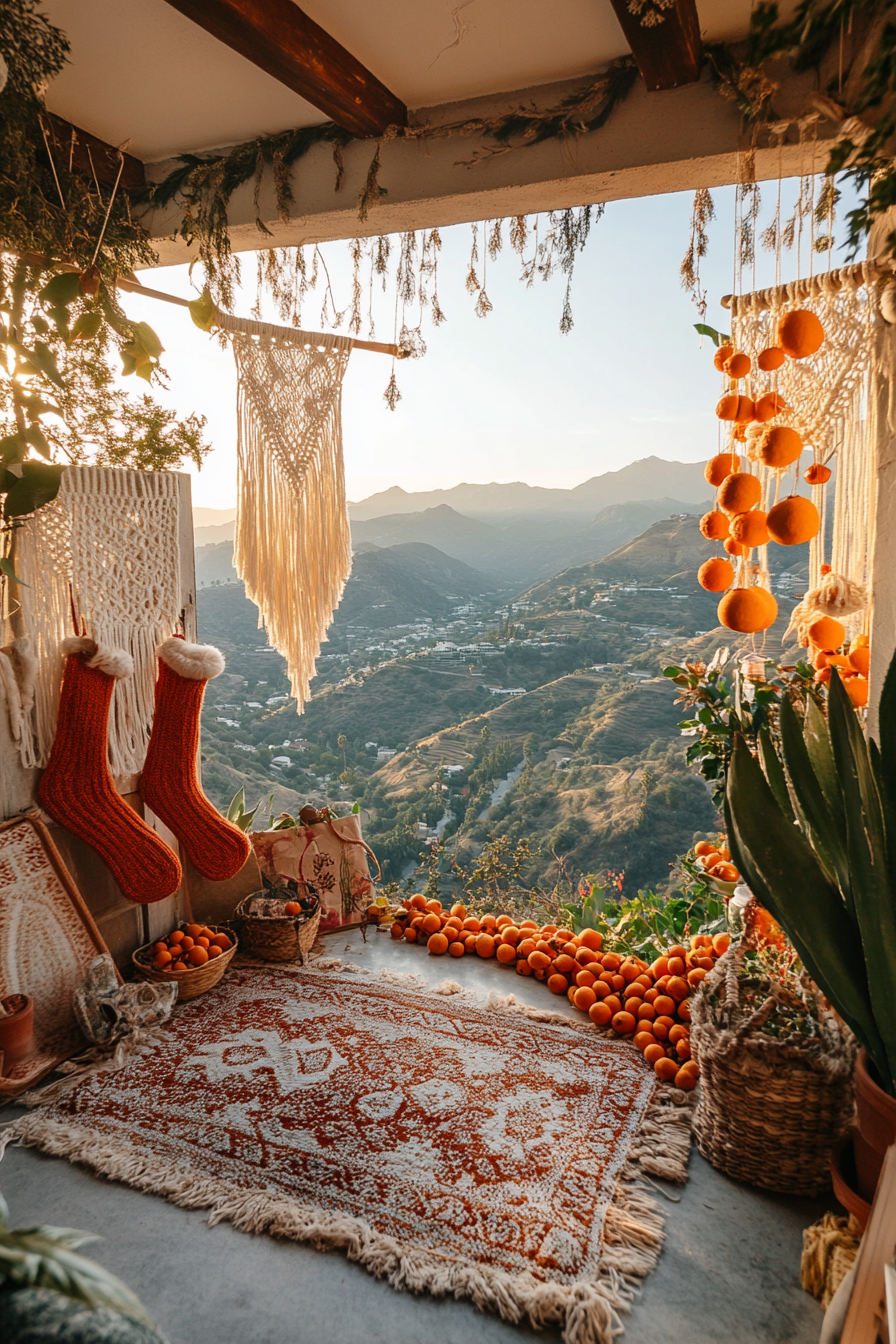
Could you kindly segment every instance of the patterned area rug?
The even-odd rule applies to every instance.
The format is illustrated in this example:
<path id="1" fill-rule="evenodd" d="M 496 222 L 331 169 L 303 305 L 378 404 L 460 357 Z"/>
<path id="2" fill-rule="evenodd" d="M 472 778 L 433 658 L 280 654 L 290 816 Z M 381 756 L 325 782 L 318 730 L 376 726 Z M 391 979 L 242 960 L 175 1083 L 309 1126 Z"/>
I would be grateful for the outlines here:
<path id="1" fill-rule="evenodd" d="M 656 1095 L 654 1077 L 632 1045 L 510 1000 L 476 998 L 450 982 L 426 994 L 406 987 L 406 977 L 273 969 L 232 971 L 218 989 L 180 1008 L 165 1030 L 165 1045 L 112 1072 L 91 1074 L 13 1126 L 9 1137 L 87 1164 L 98 1172 L 191 1208 L 211 1208 L 211 1223 L 226 1219 L 242 1229 L 339 1248 L 397 1288 L 466 1297 L 511 1321 L 563 1325 L 568 1344 L 610 1343 L 637 1281 L 654 1267 L 662 1245 L 662 1222 L 652 1198 L 638 1182 L 639 1166 L 670 1178 L 685 1179 L 691 1114 L 680 1093 Z"/>

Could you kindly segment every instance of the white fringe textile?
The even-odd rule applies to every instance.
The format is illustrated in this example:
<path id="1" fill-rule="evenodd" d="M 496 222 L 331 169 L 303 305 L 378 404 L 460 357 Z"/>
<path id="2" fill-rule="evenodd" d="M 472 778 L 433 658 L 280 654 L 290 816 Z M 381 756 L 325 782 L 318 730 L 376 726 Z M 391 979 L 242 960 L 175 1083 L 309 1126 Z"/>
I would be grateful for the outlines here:
<path id="1" fill-rule="evenodd" d="M 646 1172 L 679 1184 L 687 1179 L 693 1096 L 660 1084 L 635 1136 L 605 1218 L 600 1268 L 596 1277 L 567 1285 L 454 1257 L 382 1234 L 363 1219 L 257 1189 L 241 1189 L 223 1180 L 162 1162 L 148 1150 L 111 1140 L 85 1127 L 48 1119 L 38 1110 L 12 1123 L 0 1136 L 0 1157 L 9 1143 L 36 1147 L 49 1154 L 85 1164 L 98 1174 L 140 1190 L 161 1195 L 182 1208 L 209 1209 L 208 1226 L 228 1221 L 241 1231 L 304 1242 L 322 1250 L 339 1250 L 397 1290 L 470 1299 L 480 1310 L 491 1312 L 514 1324 L 527 1322 L 536 1328 L 562 1325 L 565 1344 L 609 1344 L 624 1331 L 621 1316 L 629 1311 L 640 1281 L 655 1269 L 664 1241 L 663 1220 L 655 1200 L 637 1180 Z M 594 1036 L 594 1028 L 549 1010 L 529 1009 L 509 996 L 488 995 L 487 1007 L 503 1014 L 517 1013 Z M 427 992 L 449 996 L 470 993 L 448 979 L 435 989 L 427 985 Z M 344 972 L 350 968 L 336 959 L 318 958 L 312 973 L 325 973 L 324 966 Z M 405 981 L 420 978 L 380 972 L 381 978 Z M 27 1096 L 28 1104 L 40 1107 L 40 1090 Z M 65 1079 L 58 1088 L 67 1090 L 81 1078 Z"/>
<path id="2" fill-rule="evenodd" d="M 181 612 L 178 479 L 174 473 L 73 465 L 64 470 L 57 499 L 37 511 L 16 533 L 16 569 L 23 582 L 21 620 L 36 662 L 34 705 L 18 741 L 23 766 L 45 766 L 53 743 L 63 666 L 63 641 L 73 633 L 72 604 L 92 641 L 132 657 L 135 671 L 115 684 L 109 723 L 109 766 L 116 777 L 142 770 L 153 716 L 156 673 L 155 646 L 176 628 Z"/>
<path id="3" fill-rule="evenodd" d="M 341 424 L 341 388 L 353 341 L 339 336 L 315 336 L 312 345 L 306 333 L 221 315 L 220 324 L 231 338 L 238 371 L 238 494 L 233 563 L 250 599 L 259 606 L 259 628 L 265 628 L 271 645 L 285 656 L 292 694 L 300 714 L 308 698 L 317 655 L 351 570 L 351 541 L 346 504 Z"/>

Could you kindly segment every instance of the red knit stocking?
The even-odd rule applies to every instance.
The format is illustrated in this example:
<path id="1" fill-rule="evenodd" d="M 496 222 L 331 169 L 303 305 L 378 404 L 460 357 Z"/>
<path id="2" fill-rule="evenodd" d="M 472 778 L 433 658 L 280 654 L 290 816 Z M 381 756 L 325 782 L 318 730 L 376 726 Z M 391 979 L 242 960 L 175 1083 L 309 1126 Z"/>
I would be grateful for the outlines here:
<path id="1" fill-rule="evenodd" d="M 61 648 L 67 658 L 60 698 L 56 733 L 50 758 L 38 786 L 38 798 L 53 820 L 95 849 L 108 866 L 124 896 L 137 903 L 151 903 L 168 897 L 180 886 L 181 870 L 177 856 L 117 793 L 108 767 L 107 746 L 108 716 L 115 680 L 132 672 L 130 655 L 98 645 L 90 638 L 66 639 Z"/>
<path id="2" fill-rule="evenodd" d="M 234 876 L 244 865 L 250 853 L 250 842 L 240 830 L 225 820 L 204 795 L 197 777 L 200 713 L 206 682 L 224 670 L 224 657 L 213 647 L 188 643 L 174 636 L 158 646 L 159 668 L 152 733 L 139 788 L 144 801 L 178 838 L 196 869 L 209 880 L 224 881 Z"/>

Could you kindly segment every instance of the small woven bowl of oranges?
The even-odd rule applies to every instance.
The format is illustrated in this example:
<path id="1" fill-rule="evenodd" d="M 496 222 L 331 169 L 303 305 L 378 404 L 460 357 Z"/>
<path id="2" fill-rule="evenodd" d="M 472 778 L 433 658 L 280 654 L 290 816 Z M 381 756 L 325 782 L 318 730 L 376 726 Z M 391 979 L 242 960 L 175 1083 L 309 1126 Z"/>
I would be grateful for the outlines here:
<path id="1" fill-rule="evenodd" d="M 722 838 L 716 843 L 708 841 L 701 841 L 695 846 L 694 855 L 699 866 L 703 869 L 711 887 L 722 897 L 729 897 L 733 895 L 736 887 L 741 880 L 739 871 L 732 861 L 730 852 Z"/>
<path id="2" fill-rule="evenodd" d="M 224 926 L 184 923 L 165 937 L 138 949 L 132 955 L 132 960 L 139 976 L 143 979 L 161 983 L 178 983 L 178 1001 L 192 999 L 212 988 L 223 976 L 238 947 L 238 939 L 231 928 Z"/>

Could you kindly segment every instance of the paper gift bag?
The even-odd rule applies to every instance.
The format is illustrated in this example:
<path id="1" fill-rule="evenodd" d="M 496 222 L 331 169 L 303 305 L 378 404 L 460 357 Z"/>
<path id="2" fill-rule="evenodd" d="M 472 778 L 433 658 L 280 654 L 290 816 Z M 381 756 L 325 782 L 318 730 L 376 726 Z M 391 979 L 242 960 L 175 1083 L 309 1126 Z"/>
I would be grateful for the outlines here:
<path id="1" fill-rule="evenodd" d="M 353 814 L 340 818 L 330 816 L 325 809 L 317 822 L 275 830 L 251 833 L 251 838 L 260 869 L 269 880 L 278 877 L 292 879 L 313 889 L 321 900 L 321 932 L 364 922 L 367 908 L 375 897 L 374 881 L 370 873 L 368 855 L 374 859 L 379 877 L 379 866 L 372 852 L 362 839 L 359 817 Z"/>

